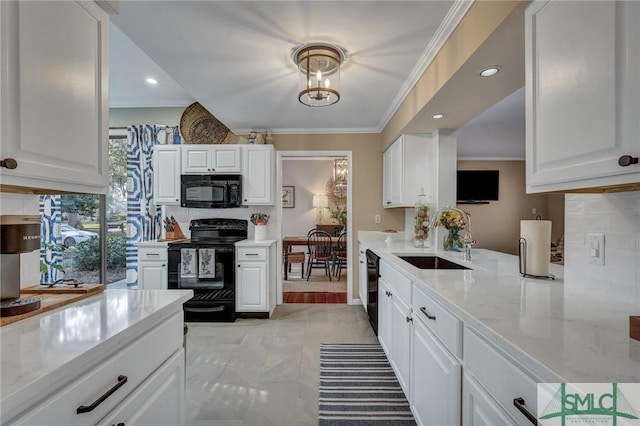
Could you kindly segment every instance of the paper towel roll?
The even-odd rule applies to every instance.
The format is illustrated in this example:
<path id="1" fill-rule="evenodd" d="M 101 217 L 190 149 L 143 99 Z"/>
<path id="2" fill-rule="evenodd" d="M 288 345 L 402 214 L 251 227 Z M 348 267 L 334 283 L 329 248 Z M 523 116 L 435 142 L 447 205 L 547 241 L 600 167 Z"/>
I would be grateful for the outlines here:
<path id="1" fill-rule="evenodd" d="M 550 251 L 551 233 L 551 226 L 552 222 L 547 220 L 521 220 L 520 231 L 520 235 L 526 242 L 526 265 L 524 271 L 528 275 L 549 276 Z"/>

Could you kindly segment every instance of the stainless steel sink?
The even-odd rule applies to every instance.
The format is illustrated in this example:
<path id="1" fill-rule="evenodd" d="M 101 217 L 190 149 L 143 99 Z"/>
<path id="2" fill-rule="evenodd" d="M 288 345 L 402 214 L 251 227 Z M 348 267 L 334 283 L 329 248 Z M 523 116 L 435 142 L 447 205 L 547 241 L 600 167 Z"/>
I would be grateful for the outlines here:
<path id="1" fill-rule="evenodd" d="M 460 270 L 471 269 L 466 267 L 447 260 L 436 256 L 397 256 L 401 259 L 420 269 L 456 269 Z"/>

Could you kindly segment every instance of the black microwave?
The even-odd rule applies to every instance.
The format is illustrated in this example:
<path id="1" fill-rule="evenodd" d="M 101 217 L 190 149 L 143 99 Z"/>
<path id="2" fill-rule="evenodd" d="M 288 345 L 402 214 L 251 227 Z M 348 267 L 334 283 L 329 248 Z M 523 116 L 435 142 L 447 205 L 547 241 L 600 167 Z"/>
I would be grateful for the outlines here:
<path id="1" fill-rule="evenodd" d="M 242 203 L 242 175 L 181 175 L 181 206 L 188 208 L 230 208 L 241 207 Z"/>

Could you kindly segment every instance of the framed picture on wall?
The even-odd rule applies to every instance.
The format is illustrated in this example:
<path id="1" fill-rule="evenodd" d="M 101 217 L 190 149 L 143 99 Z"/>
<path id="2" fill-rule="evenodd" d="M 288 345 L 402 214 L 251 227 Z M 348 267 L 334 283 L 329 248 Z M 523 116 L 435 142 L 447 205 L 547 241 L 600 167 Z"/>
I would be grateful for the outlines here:
<path id="1" fill-rule="evenodd" d="M 285 208 L 294 208 L 295 206 L 295 190 L 294 186 L 282 186 L 282 207 Z"/>

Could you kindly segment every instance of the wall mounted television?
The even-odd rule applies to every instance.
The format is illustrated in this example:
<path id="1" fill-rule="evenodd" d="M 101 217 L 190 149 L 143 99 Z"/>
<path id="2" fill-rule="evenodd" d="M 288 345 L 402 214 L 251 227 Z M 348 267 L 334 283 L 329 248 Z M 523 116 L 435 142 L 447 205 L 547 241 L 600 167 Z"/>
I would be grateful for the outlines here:
<path id="1" fill-rule="evenodd" d="M 462 204 L 466 203 L 473 204 L 487 203 L 490 201 L 497 201 L 499 194 L 499 170 L 457 170 L 457 203 Z"/>

